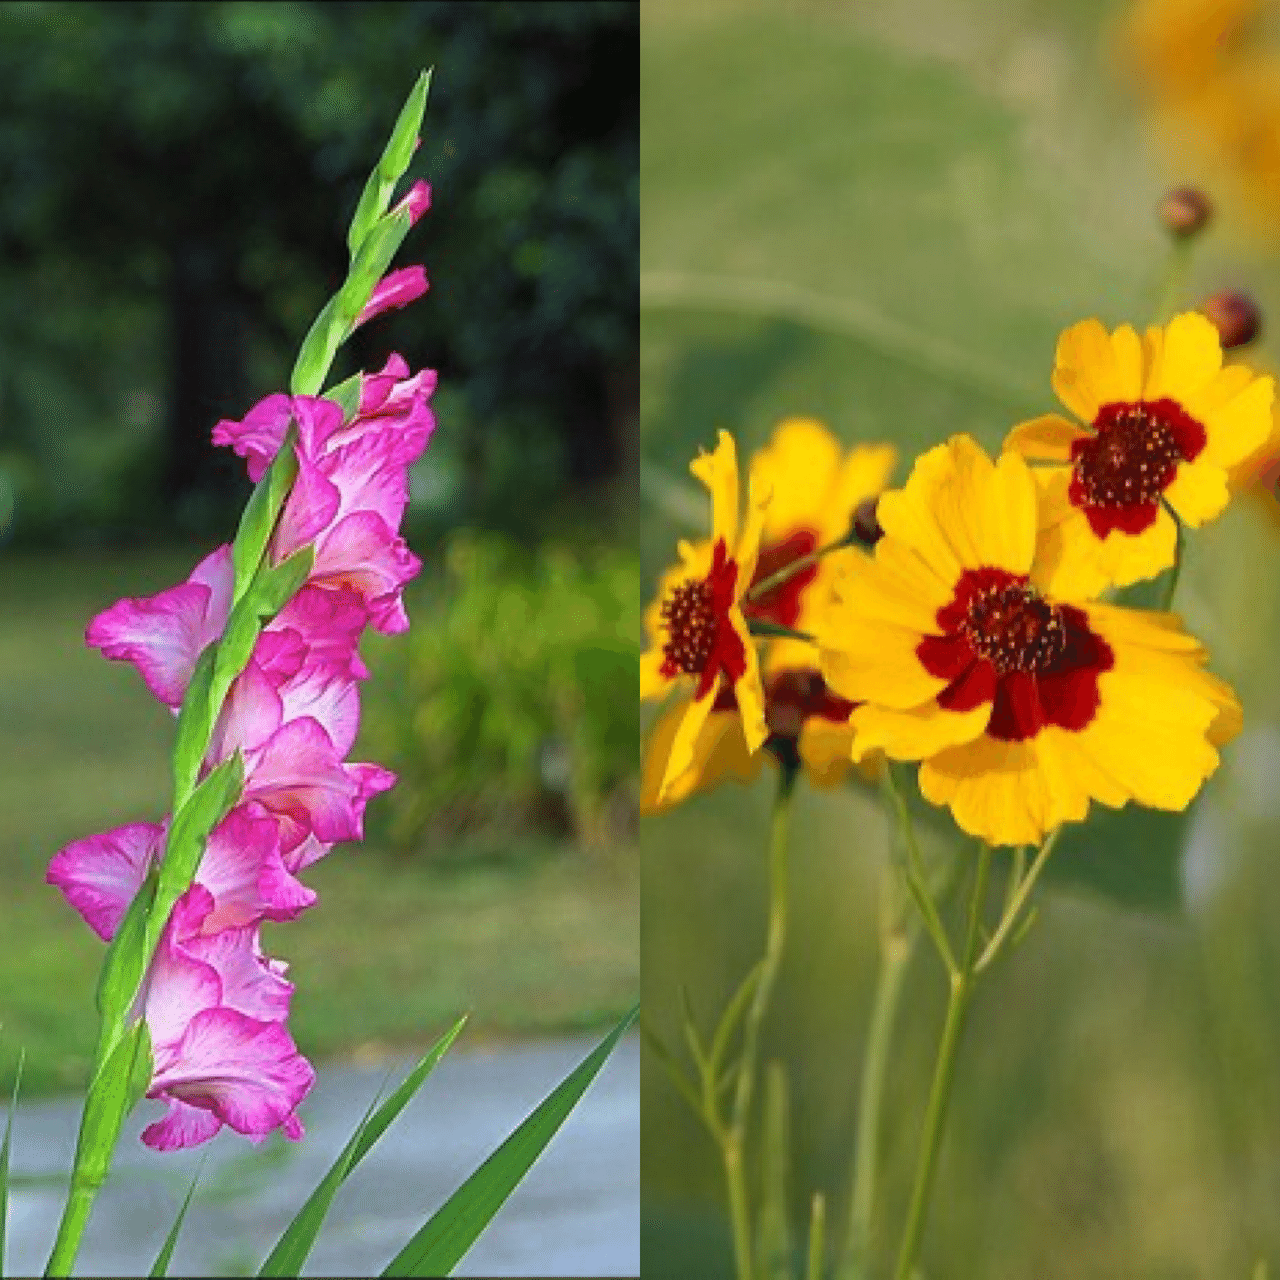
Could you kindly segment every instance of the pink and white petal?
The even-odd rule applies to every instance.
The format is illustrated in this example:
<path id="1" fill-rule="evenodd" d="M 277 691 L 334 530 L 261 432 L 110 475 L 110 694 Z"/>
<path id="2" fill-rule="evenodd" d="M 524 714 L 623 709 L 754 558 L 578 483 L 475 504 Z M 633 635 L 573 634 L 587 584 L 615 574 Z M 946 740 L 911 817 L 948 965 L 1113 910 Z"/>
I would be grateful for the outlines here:
<path id="1" fill-rule="evenodd" d="M 315 663 L 305 667 L 291 680 L 279 688 L 282 705 L 282 723 L 308 716 L 317 721 L 329 736 L 339 756 L 345 757 L 355 741 L 360 719 L 359 693 L 356 684 L 338 667 Z"/>
<path id="2" fill-rule="evenodd" d="M 266 634 L 277 628 L 290 630 L 300 635 L 313 659 L 345 670 L 352 678 L 361 679 L 368 677 L 368 670 L 359 655 L 357 646 L 369 619 L 368 610 L 357 592 L 341 588 L 326 589 L 308 584 L 301 589 L 269 625 Z"/>
<path id="3" fill-rule="evenodd" d="M 314 1082 L 314 1070 L 298 1051 L 282 1022 L 256 1020 L 227 1007 L 203 1010 L 193 1018 L 184 1035 L 175 1061 L 155 1076 L 148 1096 L 173 1098 L 204 1109 L 241 1133 L 259 1140 L 287 1122 Z M 298 1132 L 296 1122 L 288 1128 Z"/>
<path id="4" fill-rule="evenodd" d="M 324 728 L 308 717 L 284 724 L 264 745 L 246 754 L 245 800 L 254 800 L 276 817 L 294 824 L 295 831 L 282 830 L 282 843 L 287 851 L 308 830 L 327 843 L 359 838 L 360 822 L 355 806 L 360 786 L 349 776 Z"/>
<path id="5" fill-rule="evenodd" d="M 217 933 L 190 939 L 183 949 L 217 971 L 222 985 L 221 1005 L 261 1021 L 282 1023 L 287 1017 L 294 986 L 284 976 L 284 966 L 270 962 L 262 954 L 256 925 L 223 929 Z"/>
<path id="6" fill-rule="evenodd" d="M 249 664 L 231 686 L 210 740 L 206 761 L 212 765 L 230 757 L 235 750 L 249 751 L 262 745 L 278 730 L 284 719 L 283 700 L 273 681 L 251 658 Z"/>
<path id="7" fill-rule="evenodd" d="M 398 597 L 398 589 L 419 573 L 421 562 L 379 516 L 371 512 L 358 512 L 344 518 L 320 539 L 310 581 L 328 587 L 347 587 L 358 593 L 371 612 L 371 621 L 376 629 L 388 634 L 407 629 L 408 621 Z"/>
<path id="8" fill-rule="evenodd" d="M 222 1001 L 222 982 L 214 967 L 188 953 L 183 944 L 174 941 L 175 930 L 172 923 L 166 930 L 148 972 L 142 1004 L 154 1048 L 158 1073 L 160 1064 L 180 1055 L 179 1045 L 192 1019 L 202 1011 L 216 1008 Z M 200 902 L 198 893 L 193 900 L 199 910 Z"/>
<path id="9" fill-rule="evenodd" d="M 357 416 L 364 417 L 379 412 L 390 396 L 397 384 L 408 377 L 409 369 L 407 362 L 397 353 L 391 353 L 383 369 L 375 374 L 363 374 L 361 384 L 361 398 Z"/>
<path id="10" fill-rule="evenodd" d="M 161 857 L 165 828 L 155 824 L 130 824 L 73 842 L 53 856 L 46 873 L 46 882 L 59 888 L 68 902 L 104 942 L 111 939 L 152 863 Z"/>
<path id="11" fill-rule="evenodd" d="M 309 656 L 309 647 L 303 636 L 296 628 L 274 625 L 269 629 L 264 629 L 255 644 L 252 659 L 272 684 L 278 687 L 294 677 L 301 671 Z"/>
<path id="12" fill-rule="evenodd" d="M 299 448 L 298 455 L 298 475 L 282 512 L 272 543 L 273 560 L 278 563 L 301 548 L 315 541 L 318 535 L 330 526 L 338 512 L 341 500 L 340 492 L 321 469 L 320 465 Z"/>
<path id="13" fill-rule="evenodd" d="M 179 708 L 199 655 L 209 640 L 206 624 L 212 592 L 205 584 L 186 582 L 150 597 L 124 598 L 92 619 L 86 631 L 86 644 L 99 650 L 109 659 L 133 662 L 151 691 L 165 705 Z"/>
<path id="14" fill-rule="evenodd" d="M 303 840 L 284 851 L 282 860 L 286 869 L 295 875 L 328 855 L 333 849 L 333 844 L 320 841 L 312 834 L 307 834 Z"/>
<path id="15" fill-rule="evenodd" d="M 203 933 L 213 933 L 228 927 L 238 927 L 263 919 L 290 920 L 315 901 L 315 893 L 295 879 L 281 861 L 279 827 L 266 811 L 252 805 L 242 805 L 233 810 L 213 832 L 197 873 L 197 881 L 212 894 L 216 906 L 202 925 Z"/>
<path id="16" fill-rule="evenodd" d="M 366 434 L 360 439 L 336 448 L 323 461 L 324 473 L 340 493 L 340 504 L 333 518 L 334 523 L 357 510 L 377 512 L 391 530 L 398 528 L 409 499 L 407 465 L 414 455 L 407 455 L 403 438 L 394 428 Z"/>
<path id="17" fill-rule="evenodd" d="M 313 460 L 318 460 L 328 450 L 330 440 L 343 426 L 342 408 L 334 402 L 324 397 L 299 396 L 294 398 L 294 413 L 298 424 L 299 440 L 299 452 Z"/>
<path id="18" fill-rule="evenodd" d="M 275 394 L 265 398 L 247 412 L 243 420 L 238 421 L 227 419 L 219 421 L 213 429 L 212 440 L 215 445 L 232 447 L 236 454 L 247 459 L 249 476 L 255 483 L 259 481 L 281 446 L 293 415 L 293 403 L 289 395 Z"/>
<path id="19" fill-rule="evenodd" d="M 145 1128 L 141 1136 L 142 1143 L 157 1151 L 172 1151 L 196 1146 L 214 1137 L 223 1126 L 222 1121 L 210 1111 L 194 1106 L 172 1097 L 165 1097 L 168 1107 L 166 1116 Z"/>

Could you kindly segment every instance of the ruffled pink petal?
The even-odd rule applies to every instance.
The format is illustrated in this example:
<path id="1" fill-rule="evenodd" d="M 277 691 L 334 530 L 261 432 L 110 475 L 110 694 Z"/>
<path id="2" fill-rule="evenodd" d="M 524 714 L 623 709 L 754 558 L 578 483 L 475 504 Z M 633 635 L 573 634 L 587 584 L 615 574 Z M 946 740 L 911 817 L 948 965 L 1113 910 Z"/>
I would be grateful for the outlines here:
<path id="1" fill-rule="evenodd" d="M 242 927 L 224 929 L 214 934 L 190 938 L 182 948 L 191 955 L 209 965 L 217 972 L 222 985 L 221 1005 L 261 1021 L 282 1022 L 287 1018 L 293 985 L 283 977 L 287 967 L 281 962 L 269 960 L 262 955 L 256 924 Z"/>
<path id="2" fill-rule="evenodd" d="M 249 476 L 255 483 L 259 481 L 280 448 L 293 414 L 293 405 L 290 397 L 282 394 L 274 394 L 265 398 L 252 408 L 241 421 L 227 419 L 219 421 L 213 429 L 212 440 L 215 445 L 232 447 L 236 454 L 247 459 Z"/>
<path id="3" fill-rule="evenodd" d="M 376 374 L 366 374 L 362 376 L 361 389 L 361 399 L 357 417 L 363 417 L 378 412 L 399 382 L 408 376 L 408 365 L 398 353 L 391 353 L 382 371 Z"/>
<path id="4" fill-rule="evenodd" d="M 340 493 L 340 502 L 333 519 L 334 523 L 357 511 L 369 511 L 377 513 L 392 530 L 398 527 L 409 498 L 405 435 L 394 429 L 367 433 L 361 438 L 337 448 L 327 455 L 322 464 L 325 472 Z"/>
<path id="5" fill-rule="evenodd" d="M 231 686 L 212 734 L 206 760 L 211 765 L 229 758 L 237 748 L 246 752 L 261 745 L 279 728 L 283 720 L 283 704 L 274 682 L 251 657 L 249 664 Z"/>
<path id="6" fill-rule="evenodd" d="M 214 968 L 189 952 L 177 939 L 193 927 L 197 930 L 212 901 L 206 890 L 194 884 L 179 902 L 157 949 L 148 973 L 141 1003 L 151 1035 L 157 1074 L 179 1053 L 178 1047 L 192 1019 L 201 1011 L 216 1008 L 222 1001 L 222 982 Z M 194 918 L 184 919 L 180 911 L 184 905 Z"/>
<path id="7" fill-rule="evenodd" d="M 328 855 L 332 850 L 333 844 L 319 841 L 314 835 L 308 834 L 301 842 L 284 853 L 283 858 L 284 865 L 295 875 Z"/>
<path id="8" fill-rule="evenodd" d="M 186 1103 L 174 1098 L 168 1098 L 168 1111 L 164 1118 L 148 1126 L 141 1135 L 142 1141 L 156 1151 L 169 1151 L 196 1146 L 214 1137 L 223 1126 L 222 1121 L 212 1112 Z"/>
<path id="9" fill-rule="evenodd" d="M 372 797 L 393 787 L 398 779 L 395 773 L 378 765 L 369 763 L 353 763 L 344 766 L 357 788 L 357 794 L 352 806 L 357 822 L 357 832 L 354 839 L 363 840 L 363 817 L 367 803 Z"/>
<path id="10" fill-rule="evenodd" d="M 345 756 L 354 742 L 359 727 L 360 711 L 358 690 L 353 680 L 345 674 L 341 666 L 315 662 L 307 666 L 294 678 L 280 687 L 284 722 L 310 717 L 322 726 L 332 742 L 339 757 Z"/>
<path id="11" fill-rule="evenodd" d="M 324 397 L 298 396 L 293 401 L 295 417 L 299 426 L 299 451 L 314 460 L 318 459 L 327 451 L 329 439 L 344 426 L 342 409 L 334 402 Z"/>
<path id="12" fill-rule="evenodd" d="M 46 872 L 46 882 L 59 888 L 69 903 L 105 942 L 111 939 L 152 863 L 160 858 L 165 828 L 154 824 L 129 824 L 101 834 L 91 836 L 69 844 L 53 857 Z"/>
<path id="13" fill-rule="evenodd" d="M 256 1020 L 235 1010 L 223 1007 L 198 1012 L 187 1027 L 175 1059 L 153 1078 L 148 1097 L 177 1101 L 209 1112 L 217 1119 L 253 1139 L 261 1139 L 277 1128 L 284 1127 L 287 1136 L 301 1136 L 301 1127 L 293 1113 L 314 1083 L 314 1071 L 298 1050 L 282 1023 Z M 158 1149 L 170 1149 L 206 1140 L 217 1128 L 195 1127 L 188 1115 L 175 1122 L 175 1108 L 163 1120 L 144 1131 L 143 1141 Z"/>
<path id="14" fill-rule="evenodd" d="M 265 812 L 250 804 L 236 807 L 212 833 L 197 873 L 197 882 L 209 891 L 215 905 L 200 929 L 206 935 L 265 919 L 290 920 L 314 903 L 317 895 L 294 877 L 283 864 L 279 846 L 280 836 L 276 822 Z"/>
<path id="15" fill-rule="evenodd" d="M 245 800 L 254 800 L 281 822 L 282 853 L 291 849 L 311 832 L 321 841 L 336 842 L 359 837 L 359 817 L 353 810 L 359 791 L 357 782 L 349 776 L 330 738 L 315 720 L 304 718 L 286 723 L 263 745 L 245 756 Z"/>
<path id="16" fill-rule="evenodd" d="M 402 308 L 424 294 L 429 288 L 425 270 L 421 265 L 415 265 L 390 272 L 379 281 L 365 306 L 357 316 L 352 329 L 358 328 L 376 316 L 388 310 Z"/>
<path id="17" fill-rule="evenodd" d="M 298 453 L 299 472 L 283 510 L 272 543 L 273 559 L 277 564 L 302 547 L 314 541 L 319 534 L 330 525 L 338 511 L 340 502 L 340 491 L 321 470 L 315 461 L 299 448 Z"/>
<path id="18" fill-rule="evenodd" d="M 287 629 L 300 636 L 312 660 L 339 670 L 356 679 L 368 678 L 368 670 L 359 655 L 357 647 L 369 616 L 359 595 L 353 591 L 341 589 L 326 590 L 309 584 L 304 586 L 273 621 L 265 634 L 276 628 Z"/>
<path id="19" fill-rule="evenodd" d="M 233 576 L 230 547 L 224 544 L 199 563 L 188 581 L 153 596 L 123 599 L 92 619 L 85 633 L 88 646 L 100 649 L 106 658 L 133 662 L 156 697 L 171 708 L 180 706 L 198 657 L 206 646 L 221 635 L 228 617 Z"/>
<path id="20" fill-rule="evenodd" d="M 309 655 L 310 646 L 307 640 L 296 628 L 278 626 L 278 616 L 272 626 L 261 633 L 254 647 L 252 659 L 273 684 L 278 685 L 294 677 L 301 670 Z"/>
<path id="21" fill-rule="evenodd" d="M 372 625 L 387 634 L 406 630 L 409 624 L 398 595 L 400 587 L 419 573 L 421 562 L 375 512 L 357 512 L 341 520 L 319 542 L 310 581 L 327 586 L 345 586 L 359 593 L 370 612 Z"/>

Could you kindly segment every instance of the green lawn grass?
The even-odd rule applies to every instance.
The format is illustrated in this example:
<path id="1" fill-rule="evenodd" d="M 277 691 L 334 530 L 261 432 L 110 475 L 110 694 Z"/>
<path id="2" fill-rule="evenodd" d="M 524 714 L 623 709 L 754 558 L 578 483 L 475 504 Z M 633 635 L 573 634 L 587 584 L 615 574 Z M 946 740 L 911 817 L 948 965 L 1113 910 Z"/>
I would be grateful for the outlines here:
<path id="1" fill-rule="evenodd" d="M 587 854 L 530 839 L 517 846 L 443 865 L 366 846 L 343 846 L 303 876 L 320 894 L 320 902 L 299 920 L 264 929 L 265 949 L 289 961 L 296 990 L 291 1028 L 302 1050 L 318 1060 L 423 1045 L 465 1011 L 472 1013 L 466 1040 L 604 1027 L 631 1005 L 638 982 L 637 874 L 633 849 Z M 185 578 L 200 549 L 124 555 L 5 554 L 0 560 L 0 978 L 0 1080 L 9 1080 L 20 1048 L 26 1055 L 23 1096 L 77 1089 L 84 1084 L 96 1028 L 92 994 L 104 947 L 43 877 L 49 857 L 68 841 L 130 821 L 157 821 L 167 807 L 172 721 L 128 665 L 107 662 L 82 643 L 88 618 L 123 595 L 146 595 Z M 375 670 L 365 697 L 389 697 Z"/>
<path id="2" fill-rule="evenodd" d="M 642 22 L 642 561 L 649 586 L 706 515 L 686 465 L 720 426 L 734 431 L 744 457 L 788 414 L 820 416 L 847 442 L 893 440 L 902 481 L 916 452 L 965 430 L 993 449 L 1017 420 L 1057 408 L 1048 380 L 1059 330 L 1087 316 L 1146 324 L 1157 293 L 1166 247 L 1151 210 L 1172 175 L 1160 168 L 1108 58 L 1109 28 L 1123 10 L 1090 0 L 890 0 L 866 6 L 653 0 Z M 1094 861 L 1091 891 L 1063 841 L 1035 928 L 980 987 L 963 1052 L 922 1265 L 930 1280 L 1250 1276 L 1259 1257 L 1280 1266 L 1280 1035 L 1274 824 L 1280 817 L 1280 578 L 1275 516 L 1250 500 L 1192 539 L 1177 606 L 1244 701 L 1246 726 L 1192 817 L 1183 861 L 1161 869 L 1152 829 L 1111 838 Z M 763 1053 L 786 1066 L 792 1099 L 790 1206 L 800 1248 L 811 1193 L 826 1193 L 830 1239 L 843 1238 L 859 1073 L 876 958 L 878 876 L 887 852 L 883 819 L 865 792 L 801 789 L 796 807 L 791 932 Z M 763 946 L 769 778 L 748 789 L 728 785 L 642 825 L 643 1006 L 647 1022 L 678 1049 L 683 987 L 704 1034 Z M 671 1280 L 715 1280 L 732 1272 L 716 1149 L 646 1052 L 642 1149 L 645 1273 Z M 887 1101 L 875 1276 L 890 1274 L 946 992 L 936 957 L 921 952 L 909 973 Z M 1233 241 L 1229 217 L 1194 262 L 1186 299 L 1246 280 L 1280 314 L 1280 275 Z M 1127 908 L 1097 891 L 1102 882 L 1148 905 Z M 1169 911 L 1168 890 L 1191 886 L 1190 903 Z M 1249 358 L 1274 365 L 1276 343 Z"/>

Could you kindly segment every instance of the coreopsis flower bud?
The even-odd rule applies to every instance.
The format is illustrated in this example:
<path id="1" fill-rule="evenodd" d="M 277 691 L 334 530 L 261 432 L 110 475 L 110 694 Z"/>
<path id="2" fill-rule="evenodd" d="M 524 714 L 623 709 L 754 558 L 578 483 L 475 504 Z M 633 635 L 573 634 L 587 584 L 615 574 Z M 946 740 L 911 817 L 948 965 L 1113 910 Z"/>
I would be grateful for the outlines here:
<path id="1" fill-rule="evenodd" d="M 866 546 L 874 546 L 884 534 L 877 517 L 877 498 L 873 497 L 862 502 L 855 510 L 853 524 L 853 533 Z"/>
<path id="2" fill-rule="evenodd" d="M 1261 329 L 1261 312 L 1254 300 L 1243 291 L 1224 288 L 1205 300 L 1200 309 L 1218 331 L 1224 350 L 1247 345 L 1257 338 Z"/>
<path id="3" fill-rule="evenodd" d="M 1158 207 L 1159 218 L 1168 232 L 1178 238 L 1186 238 L 1199 234 L 1209 222 L 1213 214 L 1213 205 L 1207 196 L 1200 190 L 1190 187 L 1179 187 L 1165 194 Z"/>

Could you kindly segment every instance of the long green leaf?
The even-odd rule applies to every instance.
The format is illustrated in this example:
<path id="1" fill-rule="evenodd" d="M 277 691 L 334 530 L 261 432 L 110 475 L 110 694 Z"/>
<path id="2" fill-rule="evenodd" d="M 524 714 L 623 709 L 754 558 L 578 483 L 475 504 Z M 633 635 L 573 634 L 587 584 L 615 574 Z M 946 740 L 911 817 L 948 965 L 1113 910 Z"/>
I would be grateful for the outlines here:
<path id="1" fill-rule="evenodd" d="M 149 1274 L 152 1277 L 162 1277 L 167 1275 L 167 1271 L 184 1220 L 193 1198 L 199 1180 L 205 1166 L 207 1156 L 201 1161 L 177 1216 L 153 1265 Z"/>
<path id="2" fill-rule="evenodd" d="M 298 1275 L 314 1244 L 337 1190 L 411 1099 L 456 1039 L 466 1021 L 465 1015 L 433 1045 L 386 1102 L 379 1107 L 376 1097 L 355 1132 L 329 1170 L 287 1228 L 259 1271 L 259 1276 L 281 1276 Z"/>
<path id="3" fill-rule="evenodd" d="M 7 1220 L 9 1175 L 12 1125 L 18 1099 L 25 1055 L 24 1051 L 20 1053 L 3 1142 L 0 1146 L 0 1278 L 5 1274 L 5 1232 Z"/>
<path id="4" fill-rule="evenodd" d="M 629 1011 L 601 1043 L 574 1069 L 466 1181 L 416 1234 L 381 1274 L 391 1277 L 418 1276 L 448 1276 L 487 1226 L 565 1121 L 639 1012 L 638 1005 Z"/>

